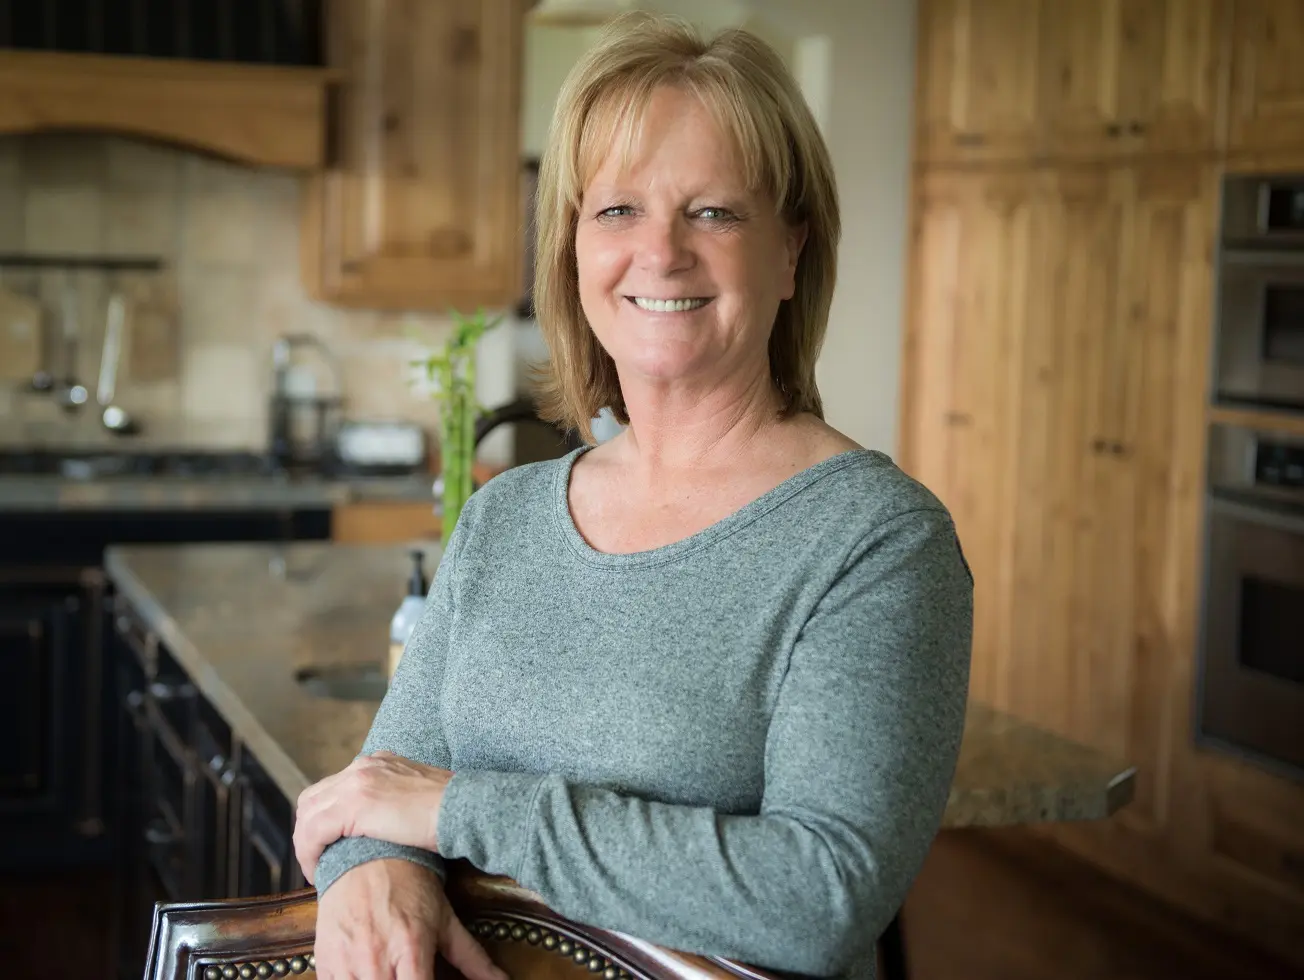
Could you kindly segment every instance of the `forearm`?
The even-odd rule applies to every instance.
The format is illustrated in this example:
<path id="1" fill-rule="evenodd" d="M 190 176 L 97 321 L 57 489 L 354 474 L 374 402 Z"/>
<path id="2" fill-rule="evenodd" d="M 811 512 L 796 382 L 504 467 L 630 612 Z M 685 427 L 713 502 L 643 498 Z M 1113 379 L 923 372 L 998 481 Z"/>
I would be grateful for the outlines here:
<path id="1" fill-rule="evenodd" d="M 450 784 L 440 822 L 440 850 L 445 856 L 464 858 L 483 870 L 512 876 L 563 915 L 674 948 L 731 957 L 776 969 L 825 976 L 843 972 L 850 963 L 870 954 L 875 939 L 900 906 L 932 838 L 945 801 L 945 779 L 939 779 L 930 799 L 886 801 L 875 842 L 844 819 L 799 809 L 748 816 L 721 815 L 708 808 L 655 803 L 597 788 L 568 784 L 560 778 L 498 773 L 463 773 Z"/>

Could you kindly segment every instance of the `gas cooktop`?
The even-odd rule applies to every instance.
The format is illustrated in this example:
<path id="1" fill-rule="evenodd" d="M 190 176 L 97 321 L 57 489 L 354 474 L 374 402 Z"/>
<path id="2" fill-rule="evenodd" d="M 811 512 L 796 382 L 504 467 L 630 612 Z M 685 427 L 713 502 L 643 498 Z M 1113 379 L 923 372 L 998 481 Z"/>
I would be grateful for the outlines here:
<path id="1" fill-rule="evenodd" d="M 282 471 L 269 456 L 248 452 L 218 452 L 188 451 L 68 452 L 53 450 L 0 449 L 0 476 L 52 476 L 81 480 L 161 478 L 195 479 L 266 478 L 281 475 Z"/>

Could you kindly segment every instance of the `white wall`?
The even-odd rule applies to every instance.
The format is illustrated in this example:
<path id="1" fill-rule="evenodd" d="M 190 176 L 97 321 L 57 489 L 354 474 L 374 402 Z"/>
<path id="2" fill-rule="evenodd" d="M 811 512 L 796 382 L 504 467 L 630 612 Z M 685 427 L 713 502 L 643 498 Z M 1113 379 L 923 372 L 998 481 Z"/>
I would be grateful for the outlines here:
<path id="1" fill-rule="evenodd" d="M 584 29 L 545 27 L 527 25 L 524 41 L 522 124 L 522 153 L 527 157 L 537 157 L 542 153 L 556 98 L 566 75 L 593 42 L 599 32 L 598 28 Z"/>
<path id="2" fill-rule="evenodd" d="M 806 46 L 816 60 L 828 57 L 826 118 L 822 120 L 839 184 L 843 225 L 838 284 L 825 348 L 817 368 L 828 421 L 866 447 L 895 451 L 905 287 L 914 55 L 915 0 L 753 0 L 756 12 L 796 38 L 799 62 L 802 39 L 820 39 Z M 818 75 L 818 66 L 807 65 L 801 69 Z"/>
<path id="3" fill-rule="evenodd" d="M 708 31 L 735 24 L 751 28 L 779 49 L 802 83 L 829 144 L 839 185 L 843 222 L 838 285 L 818 377 L 829 422 L 864 446 L 895 452 L 905 285 L 916 0 L 645 0 L 641 5 L 684 16 Z M 592 40 L 594 32 L 530 28 L 526 44 L 525 145 L 529 153 L 541 145 L 556 94 L 566 71 Z"/>

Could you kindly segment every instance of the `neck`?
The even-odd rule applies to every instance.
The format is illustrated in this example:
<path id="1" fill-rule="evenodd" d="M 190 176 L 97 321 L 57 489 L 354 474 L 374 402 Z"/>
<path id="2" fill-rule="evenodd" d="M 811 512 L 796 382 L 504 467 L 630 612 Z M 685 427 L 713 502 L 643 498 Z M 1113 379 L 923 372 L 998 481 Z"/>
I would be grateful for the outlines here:
<path id="1" fill-rule="evenodd" d="M 698 390 L 643 383 L 622 384 L 630 425 L 622 437 L 622 450 L 634 465 L 652 471 L 666 472 L 708 469 L 738 456 L 751 446 L 756 438 L 777 424 L 781 402 L 765 370 L 753 371 L 731 383 L 717 384 Z"/>

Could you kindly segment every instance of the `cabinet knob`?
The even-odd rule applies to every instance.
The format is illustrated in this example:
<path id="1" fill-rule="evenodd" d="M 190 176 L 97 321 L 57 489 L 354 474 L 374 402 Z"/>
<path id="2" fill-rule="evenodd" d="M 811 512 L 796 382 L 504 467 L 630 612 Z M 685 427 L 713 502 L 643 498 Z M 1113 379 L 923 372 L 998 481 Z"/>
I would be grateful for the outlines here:
<path id="1" fill-rule="evenodd" d="M 1117 123 L 1112 123 L 1106 126 L 1106 132 L 1109 137 L 1119 137 L 1123 131 L 1122 125 Z"/>
<path id="2" fill-rule="evenodd" d="M 1144 133 L 1146 128 L 1145 125 L 1137 121 L 1133 121 L 1128 126 L 1129 133 L 1136 135 L 1140 135 Z"/>
<path id="3" fill-rule="evenodd" d="M 190 698 L 195 695 L 195 689 L 193 685 L 188 683 L 171 684 L 157 681 L 150 684 L 148 689 L 151 696 L 157 701 L 167 701 Z"/>
<path id="4" fill-rule="evenodd" d="M 126 709 L 129 715 L 135 720 L 139 721 L 143 713 L 145 700 L 145 696 L 143 692 L 139 691 L 131 691 L 126 695 L 124 700 Z"/>
<path id="5" fill-rule="evenodd" d="M 1091 446 L 1093 452 L 1099 455 L 1108 455 L 1121 456 L 1126 455 L 1127 449 L 1126 445 L 1122 442 L 1097 438 L 1092 441 Z"/>
<path id="6" fill-rule="evenodd" d="M 143 834 L 147 843 L 157 846 L 166 846 L 174 844 L 181 839 L 180 835 L 165 824 L 161 818 L 157 818 L 145 827 Z"/>

